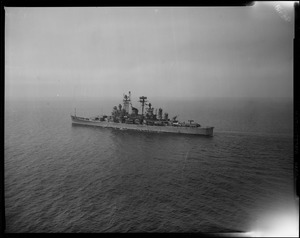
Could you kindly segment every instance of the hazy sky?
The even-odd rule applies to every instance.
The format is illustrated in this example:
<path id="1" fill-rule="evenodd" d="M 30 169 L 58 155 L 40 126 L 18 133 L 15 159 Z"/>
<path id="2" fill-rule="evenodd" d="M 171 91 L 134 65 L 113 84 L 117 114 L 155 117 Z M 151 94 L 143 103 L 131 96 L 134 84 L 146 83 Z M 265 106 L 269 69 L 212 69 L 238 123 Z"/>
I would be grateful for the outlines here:
<path id="1" fill-rule="evenodd" d="M 88 97 L 119 97 L 130 90 L 135 98 L 144 94 L 149 97 L 159 96 L 176 97 L 292 97 L 293 87 L 293 52 L 294 20 L 293 3 L 267 3 L 257 2 L 254 6 L 244 7 L 189 7 L 99 8 L 5 8 L 5 94 L 7 99 L 14 97 L 70 97 L 75 98 Z"/>

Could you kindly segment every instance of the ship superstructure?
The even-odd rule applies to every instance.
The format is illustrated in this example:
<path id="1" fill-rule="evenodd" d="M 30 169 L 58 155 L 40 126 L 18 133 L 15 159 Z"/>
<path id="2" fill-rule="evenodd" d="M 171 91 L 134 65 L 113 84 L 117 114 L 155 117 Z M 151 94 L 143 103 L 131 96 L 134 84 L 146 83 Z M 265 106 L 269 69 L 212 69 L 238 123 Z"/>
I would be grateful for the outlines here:
<path id="1" fill-rule="evenodd" d="M 197 123 L 192 120 L 188 120 L 188 122 L 179 122 L 177 119 L 177 115 L 170 119 L 168 113 L 163 113 L 163 109 L 159 108 L 154 110 L 151 103 L 148 101 L 146 96 L 139 97 L 139 102 L 141 103 L 142 111 L 140 114 L 138 109 L 132 106 L 131 97 L 131 92 L 129 91 L 128 95 L 124 94 L 123 97 L 123 105 L 114 106 L 110 116 L 105 115 L 99 116 L 89 118 L 76 116 L 76 110 L 75 115 L 71 115 L 72 123 L 76 124 L 96 126 L 116 128 L 117 129 L 121 129 L 136 130 L 152 132 L 163 132 L 174 133 L 193 134 L 211 136 L 213 135 L 213 127 L 203 127 Z"/>

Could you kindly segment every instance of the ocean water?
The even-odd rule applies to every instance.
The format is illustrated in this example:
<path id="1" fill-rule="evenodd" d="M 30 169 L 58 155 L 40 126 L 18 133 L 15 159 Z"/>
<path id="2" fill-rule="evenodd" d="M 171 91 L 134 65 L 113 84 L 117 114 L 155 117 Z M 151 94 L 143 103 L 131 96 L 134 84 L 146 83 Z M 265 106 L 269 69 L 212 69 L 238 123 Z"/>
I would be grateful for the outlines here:
<path id="1" fill-rule="evenodd" d="M 113 106 L 119 102 L 114 100 L 100 101 L 93 100 L 79 101 L 56 98 L 57 99 L 5 101 L 5 200 L 6 232 L 187 232 L 210 232 L 249 231 L 273 225 L 266 222 L 266 217 L 271 216 L 280 221 L 280 217 L 287 213 L 292 216 L 296 213 L 293 173 L 293 101 L 242 99 L 210 99 L 194 101 L 162 101 L 163 106 L 170 116 L 179 114 L 179 119 L 186 120 L 193 119 L 203 125 L 215 126 L 214 136 L 210 138 L 200 136 L 147 133 L 71 125 L 70 115 L 76 106 L 77 114 L 91 116 L 103 113 L 109 114 Z M 154 108 L 158 105 L 158 101 L 153 103 Z"/>

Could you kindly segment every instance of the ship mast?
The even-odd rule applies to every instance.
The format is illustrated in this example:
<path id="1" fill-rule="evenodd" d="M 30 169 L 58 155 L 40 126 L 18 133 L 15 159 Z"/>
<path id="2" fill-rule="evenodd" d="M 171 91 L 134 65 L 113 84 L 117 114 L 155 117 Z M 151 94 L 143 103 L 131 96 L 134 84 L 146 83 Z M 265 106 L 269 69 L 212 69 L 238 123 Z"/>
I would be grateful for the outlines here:
<path id="1" fill-rule="evenodd" d="M 148 98 L 144 96 L 141 96 L 139 102 L 142 103 L 142 117 L 144 113 L 144 106 L 147 101 L 146 99 Z"/>

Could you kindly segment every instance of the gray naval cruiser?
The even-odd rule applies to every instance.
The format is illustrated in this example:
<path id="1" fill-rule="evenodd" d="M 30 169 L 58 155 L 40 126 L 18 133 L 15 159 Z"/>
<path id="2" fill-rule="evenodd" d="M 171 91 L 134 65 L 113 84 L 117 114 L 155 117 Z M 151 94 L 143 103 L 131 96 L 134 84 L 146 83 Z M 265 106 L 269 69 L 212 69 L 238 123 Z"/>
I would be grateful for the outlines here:
<path id="1" fill-rule="evenodd" d="M 123 97 L 123 107 L 120 103 L 119 106 L 114 106 L 112 112 L 110 116 L 104 115 L 100 116 L 88 117 L 80 117 L 76 116 L 76 108 L 74 115 L 71 115 L 72 123 L 75 124 L 91 126 L 96 126 L 112 128 L 123 130 L 133 130 L 147 132 L 169 133 L 186 134 L 190 134 L 208 136 L 213 136 L 213 131 L 214 127 L 208 126 L 204 127 L 197 123 L 192 120 L 188 120 L 188 122 L 180 122 L 177 120 L 177 116 L 175 116 L 170 120 L 167 112 L 163 114 L 163 110 L 160 108 L 154 112 L 154 108 L 152 106 L 150 102 L 148 103 L 147 97 L 143 96 L 139 97 L 139 101 L 142 107 L 142 112 L 140 115 L 138 109 L 132 106 L 131 99 L 131 94 L 130 90 L 128 95 L 124 94 Z"/>

